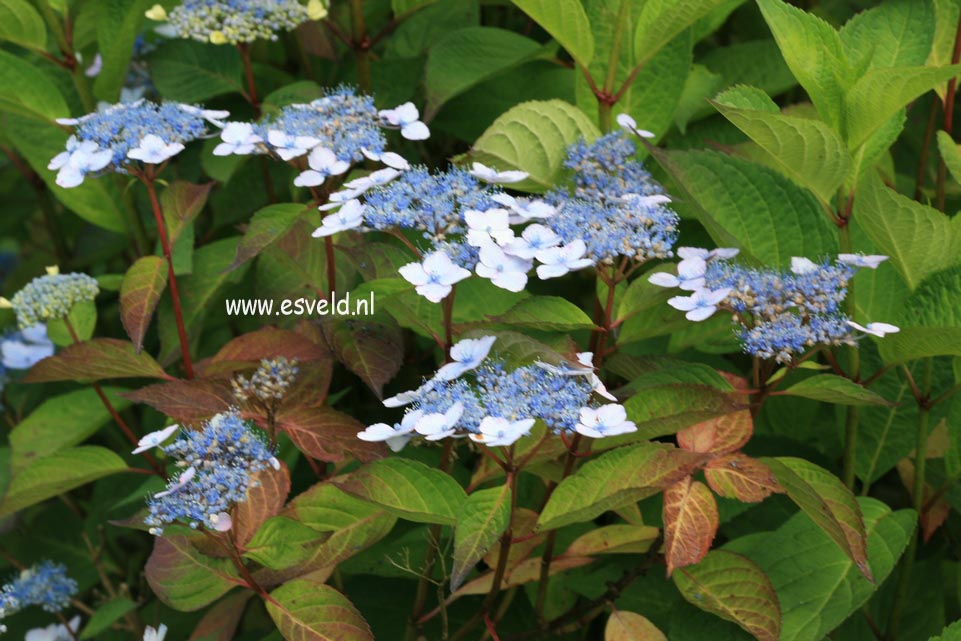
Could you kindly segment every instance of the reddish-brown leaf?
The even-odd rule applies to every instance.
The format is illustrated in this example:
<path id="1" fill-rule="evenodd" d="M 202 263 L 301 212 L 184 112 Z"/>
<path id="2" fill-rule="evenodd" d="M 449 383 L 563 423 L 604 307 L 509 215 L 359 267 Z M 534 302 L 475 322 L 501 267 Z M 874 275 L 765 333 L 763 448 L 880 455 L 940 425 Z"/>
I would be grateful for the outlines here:
<path id="1" fill-rule="evenodd" d="M 167 283 L 168 267 L 167 263 L 163 258 L 156 256 L 144 256 L 137 260 L 124 275 L 120 290 L 120 304 L 121 320 L 124 328 L 138 352 L 141 350 L 144 338 L 154 312 Z"/>
<path id="2" fill-rule="evenodd" d="M 664 502 L 663 513 L 665 544 L 664 543 L 668 575 L 672 573 L 674 569 L 694 564 L 700 561 L 709 551 L 719 524 L 719 518 L 716 502 L 709 488 L 700 482 L 687 477 L 664 490 Z"/>
<path id="3" fill-rule="evenodd" d="M 185 227 L 191 223 L 202 210 L 206 202 L 214 182 L 198 185 L 183 181 L 177 181 L 172 183 L 165 189 L 160 198 L 166 224 L 169 241 L 171 245 L 175 243 Z"/>
<path id="4" fill-rule="evenodd" d="M 256 473 L 246 495 L 246 501 L 237 505 L 233 515 L 233 531 L 235 539 L 239 545 L 244 546 L 267 519 L 278 514 L 284 506 L 291 487 L 290 473 L 285 463 L 281 462 L 281 470 L 276 470 L 271 467 Z"/>
<path id="5" fill-rule="evenodd" d="M 191 424 L 196 424 L 226 410 L 235 403 L 229 386 L 220 382 L 201 379 L 178 380 L 150 385 L 122 395 L 133 402 L 146 404 L 179 422 Z"/>
<path id="6" fill-rule="evenodd" d="M 164 603 L 180 611 L 193 611 L 203 608 L 218 599 L 229 590 L 242 582 L 233 565 L 229 560 L 208 557 L 200 552 L 191 542 L 197 538 L 177 535 L 166 535 L 154 538 L 154 548 L 146 564 L 144 572 L 147 581 L 154 594 Z"/>
<path id="7" fill-rule="evenodd" d="M 338 360 L 363 380 L 378 398 L 382 398 L 383 385 L 394 377 L 400 368 L 403 357 L 403 346 L 401 330 L 398 325 L 359 318 L 342 318 L 324 325 L 325 332 Z"/>
<path id="8" fill-rule="evenodd" d="M 926 544 L 938 529 L 944 524 L 950 514 L 951 506 L 943 497 L 939 497 L 933 501 L 935 490 L 931 485 L 926 483 L 923 492 L 923 506 L 922 513 L 919 519 L 922 531 L 923 540 Z M 897 470 L 903 484 L 909 492 L 913 491 L 915 470 L 914 463 L 906 457 L 897 464 Z"/>
<path id="9" fill-rule="evenodd" d="M 258 361 L 265 358 L 284 357 L 304 362 L 323 359 L 329 357 L 328 351 L 321 345 L 300 333 L 268 326 L 233 339 L 224 345 L 211 360 L 215 362 L 226 361 Z"/>
<path id="10" fill-rule="evenodd" d="M 512 518 L 512 536 L 514 541 L 509 550 L 506 568 L 508 574 L 529 556 L 531 552 L 541 544 L 546 537 L 546 533 L 535 533 L 534 529 L 537 519 L 537 515 L 534 511 L 524 508 L 517 508 Z M 484 562 L 492 569 L 496 568 L 499 558 L 500 545 L 496 545 L 483 558 Z"/>
<path id="11" fill-rule="evenodd" d="M 197 624 L 190 636 L 188 641 L 230 641 L 234 638 L 237 627 L 243 615 L 247 603 L 254 594 L 250 591 L 243 591 L 223 599 L 206 612 Z"/>
<path id="12" fill-rule="evenodd" d="M 708 462 L 704 469 L 705 476 L 708 484 L 718 495 L 727 498 L 737 499 L 743 502 L 759 502 L 771 494 L 784 492 L 769 467 L 763 463 L 738 452 L 732 454 L 720 456 Z"/>
<path id="13" fill-rule="evenodd" d="M 678 432 L 677 439 L 680 447 L 689 451 L 719 455 L 736 451 L 748 442 L 753 432 L 753 420 L 748 410 L 739 410 L 693 425 Z"/>
<path id="14" fill-rule="evenodd" d="M 381 443 L 368 443 L 357 438 L 357 433 L 364 430 L 365 426 L 349 416 L 327 407 L 316 408 L 299 407 L 281 413 L 278 420 L 278 427 L 287 433 L 300 451 L 313 458 L 328 462 L 338 462 L 344 460 L 348 455 L 365 462 L 381 458 L 386 455 L 386 447 Z"/>
<path id="15" fill-rule="evenodd" d="M 60 381 L 93 381 L 117 378 L 159 378 L 172 379 L 150 355 L 142 351 L 138 353 L 133 343 L 111 338 L 98 338 L 71 345 L 53 356 L 41 360 L 28 371 L 23 380 L 27 383 L 34 383 Z"/>
<path id="16" fill-rule="evenodd" d="M 608 619 L 605 631 L 604 641 L 668 641 L 666 636 L 652 623 L 644 616 L 632 612 L 621 610 L 614 610 Z"/>

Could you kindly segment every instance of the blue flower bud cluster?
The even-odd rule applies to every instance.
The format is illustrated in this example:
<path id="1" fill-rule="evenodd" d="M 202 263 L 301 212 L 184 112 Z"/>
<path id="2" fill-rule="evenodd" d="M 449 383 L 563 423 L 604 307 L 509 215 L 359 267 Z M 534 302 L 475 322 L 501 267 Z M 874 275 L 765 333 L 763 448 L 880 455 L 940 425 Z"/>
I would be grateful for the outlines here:
<path id="1" fill-rule="evenodd" d="M 92 301 L 100 291 L 96 279 L 81 273 L 54 273 L 35 278 L 12 297 L 11 303 L 16 313 L 19 327 L 23 330 L 52 319 L 64 318 L 75 304 L 85 301 Z"/>
<path id="2" fill-rule="evenodd" d="M 262 359 L 258 369 L 248 378 L 241 375 L 236 377 L 232 380 L 233 394 L 238 401 L 245 401 L 253 399 L 264 402 L 272 402 L 283 398 L 294 381 L 298 372 L 297 359 L 288 359 L 282 356 L 270 359 Z"/>
<path id="3" fill-rule="evenodd" d="M 237 44 L 252 42 L 259 39 L 277 40 L 277 33 L 291 30 L 309 19 L 307 7 L 294 0 L 186 0 L 169 12 L 169 24 L 178 36 L 206 42 Z"/>
<path id="4" fill-rule="evenodd" d="M 165 453 L 176 460 L 178 468 L 183 471 L 178 478 L 170 481 L 167 490 L 148 499 L 149 514 L 144 521 L 155 535 L 161 534 L 163 526 L 179 521 L 195 528 L 202 525 L 210 529 L 223 529 L 225 514 L 236 504 L 245 502 L 247 491 L 255 481 L 253 475 L 269 466 L 280 468 L 270 447 L 252 425 L 242 419 L 235 409 L 215 416 L 199 430 L 182 430 L 179 439 L 162 448 Z"/>
<path id="5" fill-rule="evenodd" d="M 619 255 L 641 262 L 653 259 L 670 257 L 678 236 L 678 216 L 665 204 L 670 202 L 659 185 L 635 158 L 636 146 L 624 131 L 616 131 L 603 136 L 590 144 L 582 140 L 569 148 L 565 166 L 573 171 L 573 187 L 559 188 L 549 192 L 546 199 L 556 207 L 557 213 L 545 222 L 566 244 L 581 239 L 587 246 L 586 256 L 595 262 L 611 264 Z"/>
<path id="6" fill-rule="evenodd" d="M 77 593 L 78 583 L 68 576 L 65 566 L 49 561 L 44 561 L 22 571 L 16 578 L 3 585 L 0 595 L 0 620 L 29 606 L 39 606 L 45 611 L 55 613 L 69 606 L 71 598 Z"/>

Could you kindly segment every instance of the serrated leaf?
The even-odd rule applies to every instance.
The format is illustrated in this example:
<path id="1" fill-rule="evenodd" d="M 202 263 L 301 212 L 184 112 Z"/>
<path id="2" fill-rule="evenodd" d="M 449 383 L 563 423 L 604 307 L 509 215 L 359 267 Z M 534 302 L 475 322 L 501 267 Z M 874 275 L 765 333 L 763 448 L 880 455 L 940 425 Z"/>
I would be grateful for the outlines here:
<path id="1" fill-rule="evenodd" d="M 235 256 L 227 270 L 233 270 L 254 257 L 286 234 L 301 217 L 313 209 L 302 204 L 294 203 L 271 204 L 254 213 L 244 234 L 237 246 Z"/>
<path id="2" fill-rule="evenodd" d="M 510 574 L 505 576 L 499 589 L 503 590 L 540 580 L 541 558 L 531 558 L 520 563 Z M 454 597 L 485 594 L 489 593 L 493 584 L 493 578 L 494 570 L 471 580 L 454 593 Z M 550 576 L 590 564 L 595 560 L 590 557 L 574 557 L 562 556 L 554 559 L 549 572 Z"/>
<path id="3" fill-rule="evenodd" d="M 709 551 L 719 524 L 719 519 L 716 502 L 709 488 L 699 481 L 695 481 L 688 475 L 665 489 L 663 510 L 665 559 L 668 577 L 677 569 L 698 563 Z"/>
<path id="4" fill-rule="evenodd" d="M 267 519 L 245 546 L 244 556 L 272 569 L 283 569 L 305 561 L 311 554 L 311 546 L 324 538 L 323 534 L 294 520 L 281 516 L 277 516 Z"/>
<path id="5" fill-rule="evenodd" d="M 529 173 L 530 177 L 523 182 L 512 184 L 512 188 L 527 191 L 541 192 L 551 188 L 559 182 L 565 171 L 563 164 L 569 146 L 582 138 L 591 141 L 599 135 L 597 128 L 585 114 L 571 104 L 558 100 L 532 101 L 519 104 L 503 114 L 477 139 L 467 157 L 471 161 L 477 161 L 500 170 L 521 170 Z"/>
<path id="6" fill-rule="evenodd" d="M 605 453 L 590 461 L 558 485 L 542 511 L 538 521 L 538 530 L 555 529 L 567 524 L 591 520 L 605 512 L 653 495 L 691 473 L 703 460 L 703 456 L 655 443 L 644 442 Z"/>
<path id="7" fill-rule="evenodd" d="M 614 524 L 593 529 L 574 540 L 565 551 L 563 555 L 572 557 L 616 553 L 634 554 L 647 552 L 659 536 L 659 529 L 653 526 L 624 524 Z"/>
<path id="8" fill-rule="evenodd" d="M 168 273 L 168 265 L 166 259 L 156 256 L 145 256 L 138 259 L 127 271 L 121 284 L 120 295 L 121 321 L 137 352 L 142 348 L 144 338 L 154 312 L 167 283 Z"/>
<path id="9" fill-rule="evenodd" d="M 243 68 L 241 57 L 236 48 L 196 42 L 184 39 L 166 41 L 149 58 L 152 80 L 161 94 L 167 99 L 188 103 L 200 102 L 221 94 L 243 92 L 242 78 Z"/>
<path id="10" fill-rule="evenodd" d="M 921 95 L 961 73 L 961 64 L 935 68 L 918 66 L 912 67 L 897 67 L 871 70 L 861 76 L 845 95 L 845 114 L 846 132 L 849 148 L 854 149 L 862 144 L 902 108 Z"/>
<path id="11" fill-rule="evenodd" d="M 149 385 L 124 394 L 124 398 L 135 403 L 144 403 L 176 421 L 192 424 L 208 419 L 219 413 L 224 412 L 237 402 L 228 383 L 195 378 L 191 380 L 177 380 Z"/>
<path id="12" fill-rule="evenodd" d="M 940 129 L 937 133 L 937 140 L 939 152 L 951 176 L 957 183 L 961 183 L 961 150 L 954 141 L 950 134 Z"/>
<path id="13" fill-rule="evenodd" d="M 325 345 L 321 345 L 317 341 L 323 342 L 322 337 L 315 340 L 300 331 L 287 330 L 269 326 L 266 326 L 233 338 L 224 344 L 211 359 L 209 369 L 213 373 L 219 371 L 218 366 L 233 363 L 243 363 L 246 368 L 262 360 L 281 357 L 302 362 L 308 362 L 329 359 L 331 355 Z"/>
<path id="14" fill-rule="evenodd" d="M 97 319 L 97 309 L 95 301 L 79 301 L 72 306 L 65 318 L 58 318 L 47 320 L 47 336 L 57 347 L 66 347 L 76 342 L 74 335 L 80 341 L 90 340 L 94 333 Z"/>
<path id="15" fill-rule="evenodd" d="M 652 623 L 642 615 L 624 610 L 614 610 L 609 617 L 605 627 L 604 641 L 668 641 L 666 636 Z"/>
<path id="16" fill-rule="evenodd" d="M 283 637 L 289 641 L 373 641 L 374 637 L 367 623 L 349 600 L 334 588 L 308 579 L 299 579 L 289 582 L 270 593 L 271 599 L 267 603 L 267 610 Z"/>
<path id="17" fill-rule="evenodd" d="M 677 433 L 677 440 L 680 447 L 692 452 L 718 455 L 727 454 L 740 449 L 746 444 L 753 434 L 753 419 L 749 410 L 738 410 L 691 426 Z"/>
<path id="18" fill-rule="evenodd" d="M 252 592 L 246 591 L 231 595 L 219 601 L 206 612 L 196 625 L 189 637 L 189 641 L 233 641 L 236 629 L 245 611 L 245 607 L 252 596 Z"/>
<path id="19" fill-rule="evenodd" d="M 291 487 L 290 471 L 285 463 L 281 462 L 279 470 L 269 467 L 259 471 L 252 475 L 245 499 L 236 506 L 233 512 L 233 524 L 232 531 L 234 539 L 239 546 L 246 546 L 266 521 L 279 513 L 284 506 Z"/>
<path id="20" fill-rule="evenodd" d="M 458 513 L 467 498 L 463 488 L 450 476 L 416 461 L 398 458 L 387 458 L 364 465 L 337 483 L 338 487 L 349 494 L 378 505 L 402 518 L 415 522 L 445 524 L 455 524 Z"/>
<path id="21" fill-rule="evenodd" d="M 195 184 L 184 181 L 174 181 L 167 186 L 160 195 L 160 202 L 170 244 L 175 244 L 183 232 L 185 228 L 189 226 L 204 208 L 214 183 Z"/>
<path id="22" fill-rule="evenodd" d="M 712 71 L 722 76 L 726 87 L 741 84 L 757 87 L 772 97 L 778 95 L 798 84 L 784 60 L 774 39 L 768 38 L 735 43 L 724 47 L 716 47 L 705 53 L 698 61 Z"/>
<path id="23" fill-rule="evenodd" d="M 278 428 L 284 431 L 300 451 L 314 459 L 329 462 L 341 462 L 349 455 L 361 461 L 369 461 L 383 457 L 386 453 L 386 449 L 382 443 L 368 443 L 357 438 L 357 433 L 365 429 L 364 425 L 352 417 L 327 407 L 295 407 L 282 410 L 278 417 Z"/>
<path id="24" fill-rule="evenodd" d="M 745 406 L 730 395 L 712 386 L 697 384 L 668 384 L 643 389 L 623 403 L 629 419 L 636 423 L 637 432 L 621 437 L 614 437 L 603 440 L 605 446 L 641 438 L 653 438 L 670 434 L 704 421 L 740 410 Z"/>
<path id="25" fill-rule="evenodd" d="M 673 575 L 675 584 L 685 599 L 697 607 L 735 623 L 760 641 L 779 641 L 781 630 L 781 614 L 778 596 L 770 580 L 756 564 L 745 556 L 722 550 L 711 551 L 700 563 L 680 569 Z"/>
<path id="26" fill-rule="evenodd" d="M 837 234 L 815 197 L 774 170 L 737 158 L 710 151 L 655 151 L 654 156 L 679 184 L 689 201 L 698 204 L 698 217 L 719 246 L 739 247 L 751 259 L 771 267 L 788 268 L 792 256 L 819 256 L 836 254 L 838 250 Z"/>
<path id="27" fill-rule="evenodd" d="M 499 539 L 510 523 L 512 494 L 509 484 L 503 486 L 476 491 L 469 495 L 457 514 L 450 586 L 451 591 L 456 591 L 474 567 Z"/>
<path id="28" fill-rule="evenodd" d="M 890 261 L 912 290 L 918 287 L 921 281 L 933 273 L 952 265 L 961 263 L 961 218 L 949 217 L 934 209 L 906 197 L 889 188 L 876 176 L 869 176 L 860 186 L 854 204 L 854 216 L 858 218 L 859 225 L 879 250 L 890 257 Z"/>
<path id="29" fill-rule="evenodd" d="M 6 111 L 47 122 L 70 115 L 70 111 L 64 98 L 54 81 L 27 60 L 5 51 L 0 51 L 0 111 Z"/>
<path id="30" fill-rule="evenodd" d="M 5 40 L 20 45 L 29 49 L 44 51 L 46 43 L 46 29 L 41 14 L 26 0 L 0 0 L 0 40 Z"/>
<path id="31" fill-rule="evenodd" d="M 136 39 L 141 30 L 145 11 L 148 6 L 148 0 L 97 0 L 96 21 L 98 54 L 102 57 L 102 66 L 93 83 L 93 90 L 96 97 L 111 103 L 116 101 L 127 74 Z"/>
<path id="32" fill-rule="evenodd" d="M 869 69 L 916 65 L 924 65 L 931 50 L 935 23 L 935 13 L 930 1 L 917 2 L 913 0 L 889 0 L 879 5 L 855 14 L 839 32 L 846 53 L 855 68 L 865 68 Z"/>
<path id="33" fill-rule="evenodd" d="M 734 453 L 711 459 L 704 468 L 705 478 L 711 489 L 720 496 L 745 502 L 754 503 L 761 501 L 771 494 L 784 492 L 768 466 L 757 460 L 740 453 Z"/>
<path id="34" fill-rule="evenodd" d="M 936 273 L 924 280 L 914 293 L 903 304 L 901 313 L 894 321 L 901 329 L 899 333 L 887 336 L 879 342 L 879 352 L 887 365 L 933 356 L 961 356 L 961 266 L 956 266 Z"/>
<path id="35" fill-rule="evenodd" d="M 850 171 L 852 162 L 844 141 L 826 124 L 819 120 L 782 114 L 766 94 L 751 87 L 737 86 L 715 97 L 713 104 L 723 115 L 763 149 L 776 167 L 798 184 L 811 190 L 825 203 L 829 203 Z M 745 101 L 750 95 L 775 108 L 757 109 L 758 105 L 745 106 Z"/>
<path id="36" fill-rule="evenodd" d="M 605 360 L 605 369 L 630 381 L 622 390 L 629 390 L 635 393 L 645 389 L 672 384 L 693 384 L 711 386 L 726 393 L 735 389 L 722 374 L 712 367 L 703 363 L 684 361 L 673 357 L 653 355 L 633 356 L 620 352 Z"/>
<path id="37" fill-rule="evenodd" d="M 490 322 L 501 325 L 550 331 L 567 332 L 585 329 L 591 329 L 596 326 L 587 315 L 578 307 L 564 298 L 553 296 L 531 296 L 520 301 L 504 313 L 499 315 L 488 317 Z"/>
<path id="38" fill-rule="evenodd" d="M 683 2 L 677 2 L 673 0 L 648 0 L 644 5 L 638 18 L 633 36 L 633 42 L 636 64 L 642 66 L 649 60 L 665 45 L 683 31 L 716 8 L 725 4 L 727 0 L 690 0 Z"/>
<path id="39" fill-rule="evenodd" d="M 165 604 L 180 611 L 195 611 L 211 603 L 237 585 L 241 581 L 229 559 L 215 559 L 201 554 L 191 543 L 191 539 L 184 536 L 168 535 L 154 538 L 154 547 L 144 569 L 144 575 L 154 594 Z"/>
<path id="40" fill-rule="evenodd" d="M 116 378 L 169 378 L 157 362 L 148 354 L 142 351 L 138 353 L 132 343 L 116 339 L 104 338 L 98 338 L 69 346 L 53 356 L 43 359 L 28 371 L 22 382 L 31 383 L 62 381 L 93 381 Z"/>
<path id="41" fill-rule="evenodd" d="M 14 473 L 0 502 L 0 516 L 7 516 L 17 511 L 114 473 L 122 472 L 127 469 L 126 463 L 112 451 L 100 446 L 82 446 L 67 448 L 34 461 L 28 466 Z"/>
<path id="42" fill-rule="evenodd" d="M 395 376 L 401 367 L 403 356 L 403 345 L 401 331 L 396 325 L 375 319 L 346 318 L 324 325 L 325 332 L 338 360 L 362 379 L 378 398 L 382 398 L 383 386 Z"/>
<path id="43" fill-rule="evenodd" d="M 873 581 L 867 557 L 867 539 L 863 517 L 853 494 L 839 479 L 826 470 L 805 460 L 791 457 L 761 458 L 769 467 L 787 494 L 852 560 L 864 577 Z"/>
<path id="44" fill-rule="evenodd" d="M 136 603 L 125 597 L 118 597 L 98 606 L 81 632 L 78 639 L 84 640 L 91 639 L 108 629 L 112 624 L 137 607 Z"/>
<path id="45" fill-rule="evenodd" d="M 817 374 L 801 381 L 784 390 L 783 394 L 802 397 L 819 401 L 840 405 L 851 405 L 855 406 L 874 405 L 890 406 L 894 404 L 872 391 L 846 378 L 832 374 Z"/>
<path id="46" fill-rule="evenodd" d="M 944 629 L 940 635 L 936 637 L 932 637 L 929 641 L 961 641 L 961 621 L 957 621 Z"/>
<path id="47" fill-rule="evenodd" d="M 512 2 L 553 37 L 571 56 L 579 65 L 586 66 L 592 61 L 594 50 L 594 43 L 588 19 L 582 4 L 577 0 L 512 0 Z"/>

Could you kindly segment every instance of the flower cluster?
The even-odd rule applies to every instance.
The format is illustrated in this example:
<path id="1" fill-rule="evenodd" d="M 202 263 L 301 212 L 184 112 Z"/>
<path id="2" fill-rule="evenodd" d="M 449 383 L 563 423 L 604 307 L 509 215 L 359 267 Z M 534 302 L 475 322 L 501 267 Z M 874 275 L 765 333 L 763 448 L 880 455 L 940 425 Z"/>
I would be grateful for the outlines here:
<path id="1" fill-rule="evenodd" d="M 222 119 L 230 114 L 225 111 L 205 110 L 199 107 L 174 102 L 154 103 L 143 100 L 127 103 L 118 103 L 82 117 L 57 119 L 58 124 L 76 127 L 75 133 L 68 139 L 65 150 L 53 158 L 48 165 L 49 169 L 59 171 L 55 182 L 62 187 L 69 188 L 81 185 L 87 173 L 94 173 L 112 167 L 114 171 L 125 173 L 138 163 L 158 165 L 181 152 L 185 144 L 208 135 L 208 125 L 223 126 Z"/>
<path id="2" fill-rule="evenodd" d="M 25 330 L 52 319 L 64 318 L 75 304 L 85 301 L 92 301 L 99 292 L 99 286 L 95 279 L 85 274 L 79 273 L 60 274 L 57 268 L 48 268 L 46 275 L 34 279 L 23 288 L 9 301 L 0 298 L 0 306 L 11 307 L 15 310 L 20 329 Z"/>
<path id="3" fill-rule="evenodd" d="M 849 282 L 859 267 L 875 268 L 888 257 L 842 254 L 833 262 L 827 260 L 817 263 L 803 257 L 793 257 L 790 271 L 749 268 L 730 262 L 739 250 L 723 248 L 712 250 L 686 247 L 677 249 L 683 260 L 678 264 L 677 275 L 657 272 L 648 279 L 654 284 L 691 291 L 690 295 L 671 298 L 668 302 L 672 307 L 685 312 L 688 320 L 703 321 L 722 308 L 733 312 L 739 326 L 737 333 L 745 352 L 757 357 L 787 364 L 812 346 L 854 344 L 857 330 L 880 337 L 898 331 L 897 327 L 883 323 L 869 323 L 865 328 L 844 315 L 842 307 Z"/>
<path id="4" fill-rule="evenodd" d="M 313 0 L 307 7 L 295 0 L 185 0 L 168 13 L 158 4 L 147 12 L 147 17 L 156 20 L 169 20 L 168 28 L 163 31 L 174 36 L 219 44 L 249 43 L 259 39 L 277 40 L 277 33 L 291 30 L 310 19 L 315 20 L 326 16 L 326 9 L 319 0 Z"/>
<path id="5" fill-rule="evenodd" d="M 419 435 L 430 441 L 462 436 L 491 447 L 511 445 L 530 431 L 536 420 L 541 420 L 555 433 L 578 433 L 595 438 L 636 431 L 634 423 L 627 420 L 625 408 L 615 403 L 597 406 L 591 401 L 594 393 L 614 401 L 594 372 L 589 353 L 578 354 L 578 364 L 565 362 L 555 365 L 541 362 L 509 369 L 501 359 L 488 356 L 496 337 L 461 340 L 451 348 L 452 362 L 442 367 L 418 389 L 384 400 L 387 407 L 411 406 L 401 422 L 392 426 L 382 423 L 369 426 L 357 436 L 366 441 L 384 441 L 397 452 L 411 439 Z"/>
<path id="6" fill-rule="evenodd" d="M 152 534 L 161 535 L 163 526 L 178 521 L 183 522 L 194 528 L 201 526 L 220 531 L 229 530 L 233 524 L 228 511 L 235 505 L 245 501 L 248 489 L 254 482 L 253 475 L 269 466 L 279 470 L 280 464 L 267 444 L 236 411 L 229 411 L 215 416 L 198 431 L 184 430 L 176 440 L 162 448 L 165 453 L 175 459 L 181 471 L 177 479 L 171 481 L 165 491 L 156 494 L 148 500 L 149 514 L 145 520 Z M 136 451 L 141 451 L 155 442 L 166 440 L 178 426 L 145 437 Z"/>
<path id="7" fill-rule="evenodd" d="M 47 334 L 47 327 L 43 324 L 37 324 L 19 331 L 13 331 L 0 338 L 0 363 L 4 369 L 11 369 L 15 370 L 28 369 L 41 360 L 52 355 L 54 351 L 54 346 Z"/>
<path id="8" fill-rule="evenodd" d="M 298 372 L 297 360 L 289 360 L 284 357 L 277 357 L 272 359 L 262 359 L 259 367 L 249 379 L 241 375 L 232 380 L 233 394 L 238 401 L 256 400 L 266 403 L 270 403 L 283 398 L 294 381 Z"/>
<path id="9" fill-rule="evenodd" d="M 0 591 L 0 620 L 29 606 L 39 606 L 47 612 L 59 612 L 68 606 L 72 597 L 76 594 L 78 587 L 76 581 L 67 576 L 66 567 L 49 561 L 44 561 L 20 572 L 18 576 L 4 585 Z"/>

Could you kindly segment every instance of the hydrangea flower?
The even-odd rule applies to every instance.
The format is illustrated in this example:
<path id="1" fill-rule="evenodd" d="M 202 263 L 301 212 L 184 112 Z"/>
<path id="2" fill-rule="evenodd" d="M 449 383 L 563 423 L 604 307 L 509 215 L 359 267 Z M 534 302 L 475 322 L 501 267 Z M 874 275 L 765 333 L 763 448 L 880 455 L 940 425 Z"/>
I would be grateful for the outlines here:
<path id="1" fill-rule="evenodd" d="M 359 227 L 364 223 L 363 215 L 365 206 L 357 200 L 351 200 L 346 203 L 336 212 L 325 217 L 322 222 L 322 226 L 317 228 L 312 234 L 313 237 L 326 237 L 340 232 Z"/>
<path id="2" fill-rule="evenodd" d="M 176 480 L 171 482 L 166 490 L 155 495 L 148 500 L 149 514 L 145 520 L 152 534 L 161 535 L 165 525 L 176 522 L 182 522 L 194 528 L 201 526 L 222 531 L 230 527 L 229 511 L 234 505 L 244 502 L 254 474 L 270 466 L 276 469 L 281 468 L 271 449 L 256 430 L 241 418 L 235 409 L 215 416 L 199 430 L 184 430 L 178 439 L 162 448 L 165 453 L 176 461 L 178 467 L 184 470 Z"/>
<path id="3" fill-rule="evenodd" d="M 429 138 L 430 133 L 428 128 L 424 123 L 420 121 L 419 111 L 413 103 L 407 102 L 393 109 L 382 110 L 378 112 L 379 115 L 387 125 L 400 130 L 402 136 L 407 139 L 415 141 Z"/>
<path id="4" fill-rule="evenodd" d="M 415 286 L 417 292 L 432 302 L 437 303 L 450 294 L 453 285 L 470 276 L 470 272 L 454 263 L 446 253 L 438 251 L 425 256 L 422 263 L 410 263 L 400 268 L 399 273 L 406 280 Z"/>
<path id="5" fill-rule="evenodd" d="M 257 369 L 249 378 L 239 375 L 232 379 L 233 396 L 239 401 L 255 400 L 264 403 L 271 403 L 283 399 L 294 382 L 299 371 L 296 359 L 289 359 L 283 356 L 262 359 Z"/>
<path id="6" fill-rule="evenodd" d="M 81 620 L 79 615 L 72 618 L 66 625 L 57 623 L 41 628 L 35 628 L 28 631 L 25 636 L 24 641 L 73 641 L 79 631 Z"/>
<path id="7" fill-rule="evenodd" d="M 47 612 L 56 613 L 69 606 L 71 598 L 77 593 L 78 586 L 76 581 L 69 577 L 65 566 L 49 561 L 44 561 L 22 571 L 18 575 L 3 585 L 0 591 L 0 620 L 29 606 L 39 606 Z"/>
<path id="8" fill-rule="evenodd" d="M 99 287 L 95 279 L 85 274 L 79 273 L 62 274 L 55 268 L 48 268 L 48 274 L 34 279 L 13 296 L 12 300 L 0 299 L 0 306 L 11 307 L 15 310 L 20 329 L 24 330 L 39 324 L 45 323 L 49 320 L 64 318 L 75 304 L 86 301 L 93 301 L 99 292 Z"/>
<path id="9" fill-rule="evenodd" d="M 164 641 L 168 629 L 165 624 L 160 624 L 156 629 L 149 625 L 144 628 L 143 641 Z"/>
<path id="10" fill-rule="evenodd" d="M 138 454 L 151 449 L 158 447 L 172 436 L 181 426 L 174 424 L 163 429 L 146 434 L 139 440 L 137 446 L 132 452 L 132 454 Z"/>
<path id="11" fill-rule="evenodd" d="M 55 349 L 47 334 L 46 324 L 37 324 L 19 331 L 9 333 L 0 340 L 0 362 L 4 368 L 13 370 L 28 369 L 43 359 L 53 355 Z"/>
<path id="12" fill-rule="evenodd" d="M 478 162 L 473 162 L 470 172 L 475 177 L 488 183 L 501 184 L 506 184 L 519 182 L 528 178 L 529 174 L 526 172 L 514 170 L 502 171 L 498 171 Z"/>
<path id="13" fill-rule="evenodd" d="M 439 381 L 447 381 L 455 379 L 467 372 L 477 368 L 487 357 L 491 348 L 496 340 L 496 336 L 488 336 L 476 339 L 466 339 L 459 341 L 451 347 L 450 354 L 451 362 L 444 365 L 435 373 L 434 380 Z"/>
<path id="14" fill-rule="evenodd" d="M 259 39 L 277 40 L 279 32 L 292 30 L 309 19 L 319 19 L 326 15 L 325 8 L 314 0 L 313 6 L 304 6 L 296 0 L 186 0 L 181 4 L 167 12 L 158 4 L 146 12 L 148 18 L 159 21 L 169 20 L 170 31 L 176 36 L 216 44 L 232 44 L 249 43 Z"/>
<path id="15" fill-rule="evenodd" d="M 587 407 L 581 409 L 576 430 L 579 434 L 593 438 L 600 438 L 619 435 L 636 431 L 636 424 L 627 419 L 626 411 L 623 406 L 616 404 L 608 404 L 595 409 Z"/>
<path id="16" fill-rule="evenodd" d="M 100 111 L 77 118 L 58 119 L 57 123 L 76 127 L 75 134 L 68 139 L 66 149 L 51 160 L 48 169 L 58 170 L 57 183 L 63 187 L 75 187 L 82 183 L 86 174 L 110 168 L 123 174 L 137 164 L 160 164 L 182 151 L 187 143 L 207 136 L 209 125 L 222 126 L 221 118 L 228 116 L 227 112 L 205 110 L 199 107 L 174 102 L 154 103 L 142 100 L 130 103 L 120 103 L 108 106 Z"/>
<path id="17" fill-rule="evenodd" d="M 405 414 L 401 423 L 392 426 L 384 423 L 373 424 L 357 434 L 358 439 L 370 442 L 385 442 L 392 451 L 396 452 L 401 450 L 413 436 L 417 424 L 424 415 L 419 411 L 413 411 Z"/>

